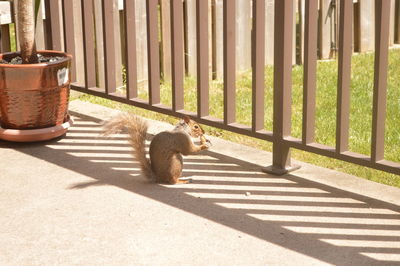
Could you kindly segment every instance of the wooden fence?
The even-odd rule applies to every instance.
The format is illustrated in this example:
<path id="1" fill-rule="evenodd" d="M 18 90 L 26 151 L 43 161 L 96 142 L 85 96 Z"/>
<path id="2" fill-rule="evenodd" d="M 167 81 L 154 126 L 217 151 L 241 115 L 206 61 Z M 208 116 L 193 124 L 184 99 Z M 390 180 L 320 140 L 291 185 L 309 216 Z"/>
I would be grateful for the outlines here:
<path id="1" fill-rule="evenodd" d="M 51 29 L 45 23 L 46 15 L 61 16 L 62 10 L 57 14 L 50 14 L 49 7 L 57 2 L 63 4 L 59 6 L 72 5 L 74 10 L 73 25 L 67 25 L 74 34 L 74 41 L 75 55 L 76 80 L 80 83 L 84 83 L 83 58 L 83 48 L 82 6 L 90 7 L 93 13 L 91 17 L 95 31 L 94 39 L 95 43 L 96 81 L 97 87 L 104 87 L 105 81 L 103 21 L 102 0 L 45 0 L 38 20 L 37 45 L 40 50 L 51 46 L 51 41 L 46 38 L 47 33 L 52 30 L 51 35 L 60 35 L 61 42 L 57 45 L 62 51 L 65 47 L 64 37 L 62 22 Z M 135 5 L 135 31 L 137 58 L 138 66 L 147 66 L 147 59 L 146 0 L 110 0 L 111 11 L 107 13 L 114 19 L 114 30 L 111 37 L 115 39 L 116 66 L 126 65 L 125 43 L 121 40 L 125 39 L 124 32 L 126 11 L 124 3 L 134 1 Z M 318 0 L 318 59 L 335 59 L 338 46 L 339 8 L 339 0 Z M 221 79 L 223 75 L 223 0 L 203 0 L 208 1 L 209 53 L 209 66 L 213 79 Z M 366 52 L 374 50 L 375 14 L 375 0 L 353 0 L 354 4 L 353 35 L 353 48 L 355 52 Z M 236 4 L 236 68 L 238 72 L 251 69 L 252 1 L 246 0 L 235 0 Z M 197 76 L 196 37 L 196 0 L 182 0 L 184 4 L 184 31 L 185 71 L 187 75 Z M 171 25 L 170 0 L 158 0 L 159 7 L 160 47 L 160 58 L 161 78 L 171 81 Z M 290 0 L 295 2 L 295 8 L 293 13 L 295 30 L 293 38 L 293 64 L 303 64 L 305 13 L 305 0 Z M 265 65 L 272 65 L 274 53 L 274 0 L 265 0 Z M 0 2 L 1 51 L 11 50 L 10 37 L 14 35 L 9 26 L 17 14 L 11 14 L 12 10 L 10 2 L 18 2 L 14 0 Z M 400 0 L 391 0 L 390 29 L 390 46 L 400 43 Z M 139 83 L 147 88 L 148 72 L 146 67 L 139 67 L 137 71 Z M 116 79 L 119 86 L 123 86 L 124 68 L 116 68 Z"/>

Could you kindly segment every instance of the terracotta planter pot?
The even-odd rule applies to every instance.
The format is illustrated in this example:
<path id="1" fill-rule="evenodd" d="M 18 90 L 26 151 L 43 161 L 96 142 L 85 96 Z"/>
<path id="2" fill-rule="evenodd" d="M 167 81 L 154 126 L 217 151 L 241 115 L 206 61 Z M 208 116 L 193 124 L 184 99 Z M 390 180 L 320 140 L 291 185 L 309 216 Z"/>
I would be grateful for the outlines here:
<path id="1" fill-rule="evenodd" d="M 6 64 L 0 64 L 0 126 L 4 129 L 17 129 L 17 130 L 50 128 L 61 125 L 67 120 L 67 116 L 69 97 L 69 88 L 71 77 L 70 67 L 72 56 L 62 52 L 50 51 L 38 51 L 44 56 L 56 56 L 65 57 L 62 60 L 51 63 L 27 64 L 16 65 Z M 14 57 L 20 53 L 6 53 L 0 55 L 0 59 L 7 60 Z"/>

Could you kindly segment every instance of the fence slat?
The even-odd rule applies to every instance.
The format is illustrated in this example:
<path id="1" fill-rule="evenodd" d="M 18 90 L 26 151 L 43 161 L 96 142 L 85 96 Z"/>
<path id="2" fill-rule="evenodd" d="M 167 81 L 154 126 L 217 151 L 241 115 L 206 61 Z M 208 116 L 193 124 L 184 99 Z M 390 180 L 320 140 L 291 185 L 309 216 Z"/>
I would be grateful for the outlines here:
<path id="1" fill-rule="evenodd" d="M 390 0 L 377 0 L 376 13 L 376 29 L 375 34 L 376 38 L 375 43 L 375 70 L 374 83 L 373 106 L 372 140 L 371 155 L 372 162 L 376 162 L 384 159 L 384 139 L 386 111 L 387 77 L 388 79 L 388 58 L 389 36 L 390 16 L 387 15 L 390 10 Z"/>
<path id="2" fill-rule="evenodd" d="M 293 26 L 293 18 L 294 1 L 275 1 L 275 17 L 274 26 L 275 24 L 274 35 L 274 86 L 273 119 L 273 165 L 263 170 L 266 172 L 281 175 L 298 168 L 291 165 L 290 152 L 290 147 L 283 142 L 285 137 L 290 136 L 291 130 L 291 96 L 292 80 Z"/>
<path id="3" fill-rule="evenodd" d="M 10 34 L 9 29 L 9 25 L 7 24 L 3 25 L 0 25 L 0 38 L 1 36 L 0 51 L 2 53 L 11 51 Z"/>
<path id="4" fill-rule="evenodd" d="M 253 132 L 255 132 L 264 129 L 264 101 L 265 79 L 264 75 L 265 69 L 265 0 L 255 0 L 253 3 L 253 27 L 252 50 L 252 119 L 252 128 Z"/>
<path id="5" fill-rule="evenodd" d="M 127 99 L 132 99 L 138 97 L 137 81 L 138 77 L 137 72 L 137 68 L 136 43 L 136 39 L 135 6 L 135 0 L 124 0 L 124 6 L 125 12 L 124 21 L 125 29 L 124 27 L 125 35 L 125 55 L 126 79 Z"/>
<path id="6" fill-rule="evenodd" d="M 47 40 L 50 39 L 45 36 L 51 34 L 47 31 L 46 27 L 50 29 L 46 19 L 44 4 L 45 1 L 40 1 L 39 7 L 39 11 L 36 19 L 35 32 L 35 42 L 37 50 L 40 50 L 51 49 L 51 41 Z"/>
<path id="7" fill-rule="evenodd" d="M 394 0 L 390 0 L 391 4 L 390 2 L 390 22 L 389 31 L 390 29 L 389 38 L 389 46 L 393 46 L 395 42 L 395 17 L 396 5 L 396 1 Z"/>
<path id="8" fill-rule="evenodd" d="M 103 23 L 102 0 L 93 0 L 94 16 L 95 37 L 96 49 L 95 54 L 96 52 L 96 72 L 97 70 L 96 83 L 97 87 L 101 88 L 105 88 L 105 77 L 104 54 L 105 56 L 104 48 L 103 31 L 104 33 Z"/>
<path id="9" fill-rule="evenodd" d="M 236 115 L 235 113 L 236 109 L 235 103 L 236 99 L 235 86 L 236 66 L 235 53 L 236 49 L 235 32 L 235 14 L 236 6 L 235 1 L 229 0 L 224 0 L 223 4 L 224 18 L 223 20 L 224 24 L 224 123 L 229 124 L 234 123 Z"/>
<path id="10" fill-rule="evenodd" d="M 103 34 L 104 52 L 104 58 L 105 80 L 105 90 L 107 94 L 114 93 L 116 90 L 116 74 L 115 70 L 117 65 L 115 60 L 114 25 L 114 15 L 113 17 L 114 9 L 114 5 L 113 1 L 102 1 Z"/>
<path id="11" fill-rule="evenodd" d="M 331 0 L 320 0 L 319 21 L 319 57 L 322 59 L 326 59 L 330 58 L 331 46 L 331 38 L 332 24 L 334 17 L 331 15 L 333 15 L 331 3 Z"/>
<path id="12" fill-rule="evenodd" d="M 159 54 L 158 29 L 158 0 L 146 0 L 147 26 L 147 32 L 148 54 L 148 68 L 149 90 L 149 102 L 151 105 L 160 104 L 160 77 Z"/>
<path id="13" fill-rule="evenodd" d="M 197 49 L 196 44 L 196 0 L 185 0 L 185 6 L 186 10 L 185 11 L 186 17 L 185 21 L 186 41 L 186 71 L 187 75 L 192 76 L 196 76 L 196 67 L 197 63 L 196 50 Z"/>
<path id="14" fill-rule="evenodd" d="M 359 21 L 360 29 L 360 42 L 359 46 L 360 48 L 360 52 L 371 51 L 373 50 L 375 46 L 374 42 L 375 38 L 374 39 L 375 29 L 375 11 L 374 13 L 375 5 L 375 0 L 359 0 L 360 12 L 360 18 L 359 16 L 360 22 Z"/>
<path id="15" fill-rule="evenodd" d="M 67 38 L 67 34 L 64 29 L 65 36 L 64 34 L 65 41 L 66 51 L 71 51 L 73 58 L 73 66 L 75 77 L 73 81 L 79 84 L 83 84 L 85 77 L 85 68 L 83 46 L 84 45 L 83 38 L 82 29 L 83 31 L 82 22 L 82 16 L 81 1 L 73 0 L 64 0 L 66 5 L 71 5 L 67 8 L 72 8 L 72 14 L 73 12 L 72 18 L 67 18 L 64 14 L 64 20 L 69 21 L 65 23 L 70 23 L 73 25 L 65 26 L 69 28 L 72 27 L 71 31 L 73 31 L 73 35 L 72 39 L 73 45 Z M 66 10 L 67 13 L 71 11 Z"/>
<path id="16" fill-rule="evenodd" d="M 171 34 L 171 15 L 170 13 L 171 9 L 170 4 L 170 0 L 160 0 L 161 26 L 161 30 L 162 52 L 162 57 L 161 61 L 162 65 L 163 81 L 171 81 L 172 74 L 171 73 L 171 44 L 170 40 Z"/>
<path id="17" fill-rule="evenodd" d="M 184 83 L 184 48 L 183 44 L 184 40 L 183 31 L 183 5 L 182 0 L 171 0 L 171 38 L 172 71 L 172 107 L 174 111 L 178 111 L 184 109 L 184 91 L 183 87 Z"/>
<path id="18" fill-rule="evenodd" d="M 395 20 L 395 43 L 398 44 L 400 43 L 400 1 L 398 0 L 396 0 Z"/>
<path id="19" fill-rule="evenodd" d="M 299 35 L 297 39 L 298 43 L 297 44 L 299 48 L 298 62 L 296 63 L 300 64 L 304 64 L 304 56 L 305 48 L 304 50 L 305 34 L 305 3 L 308 1 L 302 0 L 298 0 L 298 8 L 299 26 L 300 32 L 297 34 Z"/>
<path id="20" fill-rule="evenodd" d="M 315 117 L 316 95 L 316 78 L 317 56 L 318 26 L 318 0 L 308 0 L 305 4 L 304 47 L 304 59 L 303 102 L 303 121 L 302 138 L 303 144 L 308 144 L 314 142 L 315 138 Z"/>
<path id="21" fill-rule="evenodd" d="M 124 23 L 123 20 L 123 0 L 114 0 L 113 7 L 114 30 L 113 32 L 114 34 L 114 51 L 115 63 L 116 67 L 115 70 L 116 88 L 123 88 L 124 86 L 122 77 L 123 73 L 122 74 L 123 68 L 123 58 L 122 60 L 123 51 L 121 35 L 122 35 L 122 31 L 121 26 L 122 28 Z M 120 11 L 120 7 L 121 5 L 121 9 Z"/>
<path id="22" fill-rule="evenodd" d="M 265 61 L 266 65 L 273 65 L 274 63 L 274 28 L 275 6 L 275 1 L 273 0 L 266 0 L 266 7 L 265 5 L 266 13 L 266 32 L 265 53 Z"/>
<path id="23" fill-rule="evenodd" d="M 75 67 L 76 69 L 76 82 L 80 84 L 84 84 L 85 74 L 84 67 L 85 69 L 84 58 L 83 40 L 82 15 L 82 10 L 81 1 L 74 0 L 73 2 L 74 10 L 75 17 L 74 18 L 75 38 L 74 36 L 75 44 L 75 59 L 74 59 L 76 63 Z"/>
<path id="24" fill-rule="evenodd" d="M 212 48 L 213 46 L 213 39 L 212 41 L 213 32 L 212 34 L 213 29 L 213 25 L 212 15 L 213 9 L 211 3 L 208 6 L 208 21 L 207 23 L 208 27 L 208 31 L 209 35 L 208 36 L 208 42 L 209 42 L 208 46 Z M 209 64 L 209 73 L 211 79 L 213 76 L 213 64 L 212 66 L 213 60 L 213 50 L 211 49 L 209 49 L 208 59 L 210 63 Z M 213 0 L 209 1 L 207 2 L 213 2 L 211 1 Z"/>
<path id="25" fill-rule="evenodd" d="M 212 59 L 213 63 L 213 79 L 219 79 L 223 78 L 223 61 L 224 63 L 223 56 L 223 4 L 223 0 L 213 0 L 214 5 L 213 6 L 212 21 L 213 19 L 212 28 L 213 26 L 212 38 L 213 46 L 212 44 L 213 55 Z"/>
<path id="26" fill-rule="evenodd" d="M 13 0 L 13 6 L 12 10 L 14 22 L 15 22 L 14 25 L 15 28 L 14 29 L 15 33 L 17 33 L 19 29 L 18 16 L 17 8 L 16 8 L 18 5 L 18 1 L 20 0 Z M 15 34 L 15 39 L 16 49 L 18 50 L 20 46 L 20 42 L 19 39 L 18 34 Z"/>
<path id="27" fill-rule="evenodd" d="M 136 31 L 137 33 L 136 38 L 137 46 L 137 50 L 136 55 L 137 53 L 138 79 L 138 89 L 144 89 L 148 87 L 148 67 L 146 67 L 148 64 L 148 53 L 147 30 L 147 26 L 146 1 L 142 0 L 135 0 L 136 8 L 135 12 L 136 18 Z"/>
<path id="28" fill-rule="evenodd" d="M 48 36 L 48 40 L 51 40 L 51 45 L 49 45 L 50 49 L 59 51 L 63 51 L 62 36 L 61 20 L 60 22 L 61 16 L 60 0 L 46 0 L 45 3 L 46 16 L 48 29 L 48 33 L 50 33 Z"/>
<path id="29" fill-rule="evenodd" d="M 338 74 L 338 83 L 337 106 L 337 116 L 336 139 L 336 150 L 339 154 L 348 150 L 349 126 L 350 96 L 351 65 L 352 45 L 352 28 L 347 25 L 351 25 L 353 18 L 353 5 L 352 1 L 342 0 L 340 6 L 341 10 L 340 15 L 339 59 Z"/>
<path id="30" fill-rule="evenodd" d="M 236 56 L 237 54 L 236 63 L 236 67 L 237 71 L 245 71 L 251 68 L 251 23 L 251 1 L 247 0 L 236 0 Z"/>
<path id="31" fill-rule="evenodd" d="M 197 85 L 197 114 L 199 118 L 204 117 L 209 115 L 209 52 L 209 45 L 208 38 L 209 34 L 208 21 L 209 17 L 208 12 L 208 1 L 201 0 L 197 0 L 196 6 L 197 16 L 196 26 L 197 30 Z"/>
<path id="32" fill-rule="evenodd" d="M 87 89 L 92 88 L 96 86 L 95 58 L 94 55 L 95 48 L 94 31 L 93 9 L 92 0 L 82 0 L 82 11 L 83 33 L 84 44 L 85 72 L 85 86 Z"/>
<path id="33" fill-rule="evenodd" d="M 14 4 L 16 8 L 16 4 L 13 3 L 13 1 L 8 0 L 10 1 L 0 1 L 0 25 L 7 25 L 13 23 L 13 16 L 12 11 L 14 8 Z"/>
<path id="34" fill-rule="evenodd" d="M 76 54 L 75 41 L 74 19 L 75 16 L 74 11 L 73 0 L 64 0 L 63 3 L 63 16 L 64 22 L 63 20 L 65 38 L 64 36 L 65 44 L 65 51 L 70 54 L 74 55 Z M 71 67 L 71 77 L 72 81 L 76 81 L 76 61 L 74 58 Z"/>

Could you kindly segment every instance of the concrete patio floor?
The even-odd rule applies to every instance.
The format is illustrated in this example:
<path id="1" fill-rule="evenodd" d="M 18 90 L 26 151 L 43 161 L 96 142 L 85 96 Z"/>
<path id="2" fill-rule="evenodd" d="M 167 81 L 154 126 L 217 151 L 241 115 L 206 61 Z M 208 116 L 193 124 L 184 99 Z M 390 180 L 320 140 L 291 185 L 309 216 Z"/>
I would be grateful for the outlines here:
<path id="1" fill-rule="evenodd" d="M 112 116 L 117 111 L 80 101 L 72 101 L 69 107 L 75 118 L 75 124 L 64 137 L 46 142 L 30 144 L 19 144 L 0 141 L 0 265 L 400 265 L 400 189 L 386 186 L 341 173 L 299 162 L 302 169 L 280 177 L 264 174 L 259 169 L 271 163 L 271 154 L 211 137 L 213 148 L 198 155 L 185 157 L 184 175 L 194 181 L 190 184 L 170 186 L 148 183 L 140 174 L 137 163 L 132 160 L 126 134 L 121 134 L 108 139 L 98 136 L 101 131 L 100 120 Z M 150 133 L 154 134 L 172 126 L 157 122 L 150 122 Z"/>

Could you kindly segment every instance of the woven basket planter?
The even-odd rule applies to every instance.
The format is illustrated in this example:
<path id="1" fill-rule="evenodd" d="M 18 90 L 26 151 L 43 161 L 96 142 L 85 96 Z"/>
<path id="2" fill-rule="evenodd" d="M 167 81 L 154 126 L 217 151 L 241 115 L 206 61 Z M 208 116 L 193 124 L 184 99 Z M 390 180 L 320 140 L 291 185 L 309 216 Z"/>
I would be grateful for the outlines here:
<path id="1" fill-rule="evenodd" d="M 69 120 L 68 114 L 68 110 L 70 78 L 71 73 L 70 69 L 72 57 L 65 53 L 53 51 L 39 51 L 43 56 L 64 57 L 62 60 L 50 63 L 26 64 L 15 65 L 9 64 L 0 64 L 0 125 L 3 130 L 7 129 L 9 133 L 13 130 L 31 130 L 58 127 Z M 8 62 L 10 58 L 14 58 L 19 53 L 6 53 L 0 55 L 0 59 L 4 59 Z M 20 141 L 36 141 L 30 139 Z M 42 137 L 38 140 L 43 140 L 47 138 Z M 52 138 L 56 135 L 53 131 Z M 59 135 L 65 134 L 66 130 Z M 0 131 L 0 139 L 2 137 Z"/>

